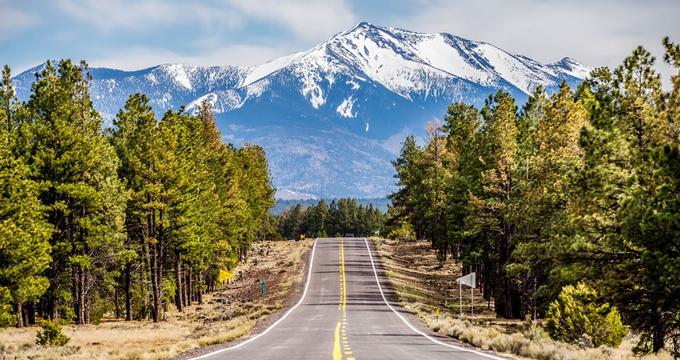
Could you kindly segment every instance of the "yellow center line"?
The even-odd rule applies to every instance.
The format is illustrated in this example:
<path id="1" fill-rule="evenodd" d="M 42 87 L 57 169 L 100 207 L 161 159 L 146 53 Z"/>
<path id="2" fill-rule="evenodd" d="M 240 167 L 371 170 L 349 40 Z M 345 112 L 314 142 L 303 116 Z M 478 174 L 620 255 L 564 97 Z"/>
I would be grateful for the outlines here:
<path id="1" fill-rule="evenodd" d="M 342 340 L 342 349 L 344 349 L 344 354 L 346 355 L 346 359 L 351 360 L 355 359 L 349 345 L 346 331 L 347 325 L 347 316 L 346 312 L 347 298 L 347 290 L 345 270 L 344 241 L 341 238 L 340 247 L 341 282 L 340 289 L 340 302 L 339 306 L 342 310 L 342 318 L 341 322 L 338 322 L 336 326 L 334 346 L 333 351 L 333 360 L 341 360 L 343 352 L 341 349 L 341 338 Z M 341 330 L 342 336 L 339 335 Z"/>
<path id="2" fill-rule="evenodd" d="M 335 336 L 333 350 L 333 360 L 341 360 L 342 358 L 342 353 L 340 343 L 340 322 L 338 322 L 336 326 L 335 332 Z"/>

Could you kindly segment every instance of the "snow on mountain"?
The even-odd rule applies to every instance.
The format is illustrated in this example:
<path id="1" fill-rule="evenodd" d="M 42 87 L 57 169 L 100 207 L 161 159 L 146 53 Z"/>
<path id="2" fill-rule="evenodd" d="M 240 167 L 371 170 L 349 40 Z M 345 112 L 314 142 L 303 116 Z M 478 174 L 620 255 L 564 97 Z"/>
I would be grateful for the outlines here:
<path id="1" fill-rule="evenodd" d="M 347 118 L 352 118 L 355 116 L 352 112 L 352 108 L 355 101 L 351 95 L 350 97 L 346 99 L 337 107 L 337 111 L 340 116 Z"/>
<path id="2" fill-rule="evenodd" d="M 566 57 L 558 62 L 548 65 L 553 68 L 554 68 L 558 71 L 560 71 L 576 78 L 585 79 L 593 69 L 593 68 L 586 66 L 571 58 Z"/>
<path id="3" fill-rule="evenodd" d="M 259 66 L 254 67 L 250 70 L 248 75 L 244 79 L 239 86 L 241 87 L 249 85 L 256 81 L 261 79 L 289 65 L 302 56 L 304 54 L 300 52 L 275 59 L 268 62 Z"/>
<path id="4" fill-rule="evenodd" d="M 246 142 L 261 144 L 267 152 L 278 197 L 331 197 L 336 196 L 381 197 L 394 189 L 393 170 L 389 162 L 398 150 L 398 143 L 409 133 L 422 135 L 425 122 L 441 116 L 451 102 L 461 101 L 480 106 L 488 96 L 500 89 L 508 90 L 521 104 L 538 85 L 553 93 L 563 80 L 575 87 L 592 69 L 568 57 L 551 64 L 543 64 L 521 55 L 514 55 L 490 44 L 465 39 L 445 33 L 431 34 L 378 26 L 363 22 L 308 50 L 275 59 L 257 66 L 197 66 L 185 64 L 165 64 L 136 71 L 92 68 L 91 95 L 96 108 L 109 123 L 131 94 L 139 92 L 146 94 L 159 117 L 167 110 L 184 108 L 193 113 L 203 101 L 211 102 L 225 139 L 239 145 Z M 27 100 L 34 75 L 44 64 L 16 76 L 13 80 L 20 98 Z"/>
<path id="5" fill-rule="evenodd" d="M 287 189 L 281 189 L 276 191 L 276 195 L 277 199 L 284 200 L 317 200 L 320 198 L 316 195 L 299 192 Z"/>

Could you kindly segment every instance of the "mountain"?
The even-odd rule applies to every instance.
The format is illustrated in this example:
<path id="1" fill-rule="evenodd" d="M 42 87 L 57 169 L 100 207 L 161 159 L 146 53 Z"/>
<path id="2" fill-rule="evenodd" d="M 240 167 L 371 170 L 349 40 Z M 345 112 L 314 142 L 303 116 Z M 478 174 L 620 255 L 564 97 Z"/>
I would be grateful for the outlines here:
<path id="1" fill-rule="evenodd" d="M 393 170 L 390 162 L 397 154 L 404 136 L 411 133 L 421 136 L 426 122 L 442 115 L 451 102 L 461 101 L 481 106 L 487 97 L 502 88 L 510 92 L 522 103 L 539 84 L 553 93 L 562 81 L 576 87 L 592 69 L 568 57 L 551 64 L 543 64 L 523 56 L 511 54 L 488 43 L 472 41 L 445 33 L 431 34 L 378 26 L 363 22 L 306 51 L 285 56 L 257 66 L 197 66 L 182 64 L 166 64 L 136 71 L 126 71 L 104 68 L 92 68 L 91 94 L 96 108 L 110 122 L 131 93 L 147 93 L 159 117 L 167 110 L 186 106 L 187 111 L 194 111 L 199 103 L 206 100 L 212 103 L 225 140 L 240 145 L 246 142 L 261 144 L 267 152 L 279 198 L 382 197 L 394 189 Z M 35 74 L 44 64 L 16 76 L 14 82 L 20 98 L 27 100 Z"/>

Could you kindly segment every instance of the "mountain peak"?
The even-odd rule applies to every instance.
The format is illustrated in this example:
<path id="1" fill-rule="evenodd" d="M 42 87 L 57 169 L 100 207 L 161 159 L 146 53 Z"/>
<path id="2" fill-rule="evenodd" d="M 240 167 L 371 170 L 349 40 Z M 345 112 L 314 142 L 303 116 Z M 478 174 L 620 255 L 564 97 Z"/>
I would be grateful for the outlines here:
<path id="1" fill-rule="evenodd" d="M 550 66 L 561 69 L 564 72 L 571 76 L 582 79 L 586 78 L 590 73 L 593 69 L 574 59 L 570 57 L 564 57 L 559 61 L 550 65 Z"/>
<path id="2" fill-rule="evenodd" d="M 514 95 L 521 104 L 539 84 L 552 94 L 564 80 L 574 86 L 589 74 L 590 68 L 569 57 L 548 65 L 520 55 L 510 53 L 488 43 L 470 40 L 445 33 L 425 33 L 391 27 L 383 27 L 363 21 L 308 50 L 285 56 L 254 66 L 201 66 L 173 63 L 132 71 L 91 67 L 90 93 L 96 108 L 109 123 L 132 93 L 146 93 L 154 110 L 160 117 L 165 111 L 186 106 L 187 111 L 194 111 L 204 101 L 211 102 L 225 141 L 239 145 L 248 142 L 263 145 L 269 158 L 274 183 L 284 197 L 331 197 L 336 196 L 381 197 L 393 190 L 393 170 L 390 163 L 406 133 L 422 134 L 425 122 L 441 115 L 452 102 L 463 102 L 478 106 L 499 89 L 504 89 Z M 18 98 L 28 100 L 38 66 L 13 78 Z"/>
<path id="3" fill-rule="evenodd" d="M 365 30 L 367 29 L 376 28 L 380 27 L 366 21 L 362 21 L 358 23 L 355 26 L 344 32 L 345 33 L 349 33 L 356 30 L 361 29 Z"/>

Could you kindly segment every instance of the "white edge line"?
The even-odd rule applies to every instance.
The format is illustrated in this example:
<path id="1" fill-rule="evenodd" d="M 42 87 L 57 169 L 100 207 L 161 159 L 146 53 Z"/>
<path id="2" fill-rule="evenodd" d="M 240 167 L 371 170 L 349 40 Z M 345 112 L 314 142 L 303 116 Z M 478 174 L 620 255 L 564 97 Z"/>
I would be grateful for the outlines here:
<path id="1" fill-rule="evenodd" d="M 307 280 L 304 288 L 303 293 L 299 301 L 291 308 L 280 318 L 271 325 L 265 330 L 259 334 L 248 339 L 236 345 L 209 353 L 196 357 L 190 358 L 190 360 L 195 360 L 207 358 L 220 353 L 236 349 L 241 347 L 265 335 L 277 325 L 281 322 L 303 302 L 307 293 L 311 278 L 316 245 L 319 239 L 315 239 L 310 258 L 309 265 Z"/>
<path id="2" fill-rule="evenodd" d="M 437 344 L 458 350 L 469 352 L 485 357 L 492 359 L 499 360 L 506 360 L 506 359 L 485 353 L 461 347 L 446 343 L 433 338 L 425 333 L 416 328 L 412 325 L 397 311 L 390 305 L 385 296 L 380 283 L 377 273 L 373 258 L 371 252 L 370 247 L 368 243 L 367 238 L 363 238 L 367 247 L 368 252 L 371 263 L 378 288 L 381 294 L 383 300 L 387 307 L 391 310 L 412 330 L 416 333 L 424 337 Z"/>

